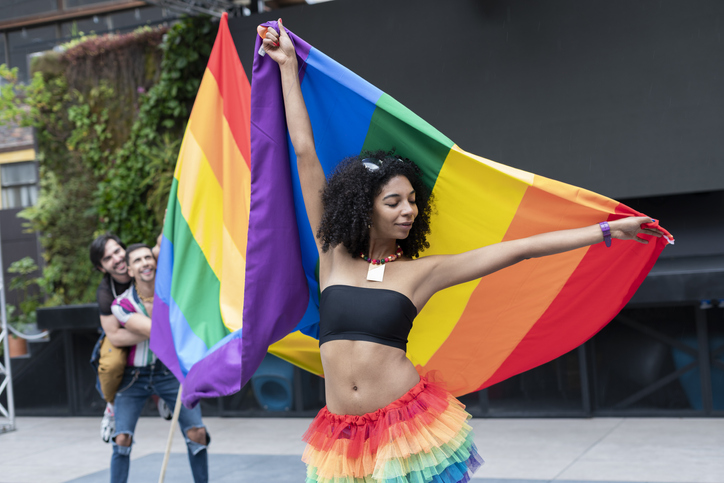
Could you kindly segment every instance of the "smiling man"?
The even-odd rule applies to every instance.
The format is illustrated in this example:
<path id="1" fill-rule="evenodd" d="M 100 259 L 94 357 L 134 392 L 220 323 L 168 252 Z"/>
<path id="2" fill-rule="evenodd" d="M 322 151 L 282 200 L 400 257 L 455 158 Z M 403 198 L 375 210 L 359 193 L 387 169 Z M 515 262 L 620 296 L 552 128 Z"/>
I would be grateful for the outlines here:
<path id="1" fill-rule="evenodd" d="M 130 453 L 135 427 L 146 400 L 153 394 L 160 396 L 173 411 L 180 384 L 175 377 L 154 354 L 149 347 L 156 269 L 156 260 L 150 248 L 144 244 L 132 244 L 127 248 L 125 260 L 129 282 L 128 288 L 114 300 L 111 306 L 112 315 L 118 327 L 115 332 L 126 330 L 140 340 L 129 349 L 127 362 L 115 401 L 116 430 L 113 439 L 113 452 L 111 462 L 111 483 L 127 481 L 130 464 Z M 207 446 L 209 439 L 201 418 L 200 405 L 191 410 L 182 406 L 180 410 L 179 424 L 186 440 L 189 460 L 195 483 L 208 481 Z"/>
<path id="2" fill-rule="evenodd" d="M 131 286 L 131 278 L 128 274 L 127 267 L 125 246 L 118 236 L 108 233 L 97 237 L 90 246 L 90 258 L 95 268 L 105 274 L 96 292 L 99 308 L 101 324 L 108 338 L 114 346 L 119 347 L 131 346 L 141 341 L 143 337 L 119 326 L 118 322 L 112 314 L 111 309 L 111 304 L 116 297 L 126 291 Z"/>
<path id="3" fill-rule="evenodd" d="M 136 345 L 146 337 L 142 328 L 135 328 L 132 320 L 125 326 L 121 326 L 111 311 L 111 302 L 130 287 L 131 279 L 127 272 L 126 251 L 125 246 L 119 237 L 111 233 L 106 233 L 96 238 L 90 245 L 90 259 L 95 268 L 104 274 L 96 293 L 100 316 L 100 322 L 105 334 L 99 342 L 98 377 L 101 392 L 107 404 L 101 425 L 101 438 L 108 443 L 115 430 L 115 420 L 113 406 L 115 395 L 121 381 L 126 361 L 126 352 L 124 348 Z M 164 401 L 154 396 L 160 415 L 166 419 L 171 419 L 171 413 Z M 153 250 L 160 249 L 158 244 Z"/>
<path id="4" fill-rule="evenodd" d="M 104 274 L 96 293 L 100 316 L 100 322 L 104 332 L 97 346 L 99 353 L 97 360 L 99 389 L 107 403 L 101 424 L 101 438 L 108 443 L 115 430 L 115 421 L 113 403 L 122 376 L 126 358 L 125 347 L 134 345 L 142 340 L 142 334 L 135 334 L 131 330 L 121 327 L 111 311 L 111 305 L 114 299 L 130 287 L 131 280 L 127 270 L 125 246 L 119 237 L 109 232 L 99 236 L 91 243 L 89 253 L 91 262 L 95 268 Z"/>

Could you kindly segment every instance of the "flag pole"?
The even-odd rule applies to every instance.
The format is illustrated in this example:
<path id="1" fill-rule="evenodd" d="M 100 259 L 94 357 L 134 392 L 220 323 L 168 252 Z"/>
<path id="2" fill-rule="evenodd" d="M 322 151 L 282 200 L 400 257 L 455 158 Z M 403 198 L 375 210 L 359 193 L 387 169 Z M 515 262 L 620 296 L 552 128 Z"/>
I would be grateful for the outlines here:
<path id="1" fill-rule="evenodd" d="M 164 481 L 172 444 L 174 429 L 178 421 L 181 407 L 182 391 L 183 386 L 180 384 L 174 408 L 173 417 L 171 423 L 166 449 L 159 479 L 159 483 L 163 483 Z"/>

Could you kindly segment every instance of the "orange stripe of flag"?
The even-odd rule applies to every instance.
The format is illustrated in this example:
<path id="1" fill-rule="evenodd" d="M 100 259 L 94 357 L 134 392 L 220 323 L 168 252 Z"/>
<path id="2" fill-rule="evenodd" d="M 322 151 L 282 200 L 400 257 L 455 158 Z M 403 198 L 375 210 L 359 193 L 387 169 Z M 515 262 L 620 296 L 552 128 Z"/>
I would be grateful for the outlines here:
<path id="1" fill-rule="evenodd" d="M 224 118 L 219 114 L 223 112 L 224 102 L 221 96 L 215 78 L 207 68 L 203 77 L 189 121 L 188 128 L 192 133 L 205 156 L 221 187 L 223 187 L 224 178 L 223 173 L 224 154 L 225 146 L 222 141 Z"/>
<path id="2" fill-rule="evenodd" d="M 213 74 L 217 82 L 219 90 L 224 101 L 223 115 L 226 119 L 240 151 L 248 167 L 250 167 L 250 109 L 251 87 L 241 62 L 229 30 L 227 19 L 224 15 L 220 23 L 218 36 L 220 41 L 215 44 L 214 49 L 207 65 L 207 69 Z"/>
<path id="3" fill-rule="evenodd" d="M 553 256 L 525 261 L 481 279 L 457 324 L 443 346 L 431 359 L 428 365 L 435 368 L 438 360 L 454 360 L 453 354 L 464 352 L 464 348 L 474 344 L 490 363 L 483 366 L 472 364 L 468 361 L 460 360 L 460 366 L 450 371 L 446 370 L 446 374 L 454 374 L 454 379 L 446 381 L 450 390 L 454 393 L 465 385 L 466 374 L 479 380 L 487 380 L 508 357 L 556 297 L 585 254 L 585 248 Z M 596 211 L 538 188 L 539 177 L 535 179 L 534 185 L 528 188 L 506 233 L 503 241 L 523 238 L 547 231 L 580 227 L 593 223 L 604 215 Z"/>
<path id="4" fill-rule="evenodd" d="M 215 78 L 207 71 L 197 97 L 197 101 L 188 127 L 201 148 L 222 189 L 223 195 L 223 214 L 224 224 L 241 255 L 246 254 L 247 234 L 250 205 L 250 170 L 239 149 L 230 126 L 225 118 L 219 115 L 226 103 L 220 97 Z"/>

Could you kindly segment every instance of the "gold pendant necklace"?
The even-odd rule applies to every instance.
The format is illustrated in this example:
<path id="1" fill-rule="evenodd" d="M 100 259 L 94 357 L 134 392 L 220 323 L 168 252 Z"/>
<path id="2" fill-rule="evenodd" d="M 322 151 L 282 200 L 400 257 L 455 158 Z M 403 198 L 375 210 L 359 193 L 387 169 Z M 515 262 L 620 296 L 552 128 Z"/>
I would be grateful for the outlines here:
<path id="1" fill-rule="evenodd" d="M 134 287 L 140 299 L 143 303 L 148 303 L 153 302 L 154 298 L 154 295 L 148 296 L 143 296 L 138 289 L 134 281 Z"/>

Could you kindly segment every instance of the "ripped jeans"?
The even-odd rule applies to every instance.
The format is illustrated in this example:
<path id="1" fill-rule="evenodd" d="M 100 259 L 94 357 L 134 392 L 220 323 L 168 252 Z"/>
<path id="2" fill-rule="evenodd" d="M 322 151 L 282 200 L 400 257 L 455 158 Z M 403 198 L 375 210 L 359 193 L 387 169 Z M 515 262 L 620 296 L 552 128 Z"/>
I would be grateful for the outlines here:
<path id="1" fill-rule="evenodd" d="M 133 437 L 136 424 L 148 397 L 155 393 L 165 401 L 172 411 L 174 408 L 179 387 L 176 377 L 158 360 L 154 365 L 143 367 L 126 367 L 120 387 L 115 399 L 115 409 L 116 431 L 113 437 L 113 452 L 111 460 L 111 483 L 124 483 L 128 480 L 131 446 L 116 445 L 115 439 L 120 434 L 127 434 Z M 207 446 L 194 442 L 187 437 L 187 429 L 204 427 L 199 405 L 190 410 L 183 405 L 180 411 L 179 424 L 186 440 L 188 456 L 195 483 L 206 483 L 208 479 L 208 463 Z M 207 445 L 210 439 L 207 432 Z"/>

